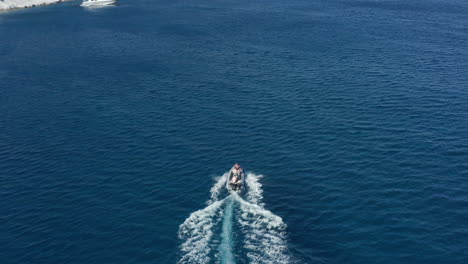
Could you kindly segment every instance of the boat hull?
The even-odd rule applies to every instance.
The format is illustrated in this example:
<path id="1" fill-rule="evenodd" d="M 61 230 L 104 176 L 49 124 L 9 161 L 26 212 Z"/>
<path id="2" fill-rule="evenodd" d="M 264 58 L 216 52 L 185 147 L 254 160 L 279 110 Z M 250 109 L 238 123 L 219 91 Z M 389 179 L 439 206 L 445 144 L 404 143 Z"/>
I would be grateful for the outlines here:
<path id="1" fill-rule="evenodd" d="M 82 3 L 81 6 L 85 7 L 92 6 L 98 6 L 111 5 L 115 3 L 117 1 L 115 0 L 100 0 L 98 1 L 87 1 Z"/>

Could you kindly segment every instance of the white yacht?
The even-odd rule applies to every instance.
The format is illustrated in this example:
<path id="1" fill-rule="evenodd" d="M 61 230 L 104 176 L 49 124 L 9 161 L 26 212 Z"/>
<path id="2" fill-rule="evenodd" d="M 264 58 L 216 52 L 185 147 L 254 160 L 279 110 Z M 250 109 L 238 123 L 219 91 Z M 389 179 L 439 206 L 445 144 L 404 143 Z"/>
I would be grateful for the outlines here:
<path id="1" fill-rule="evenodd" d="M 84 0 L 82 4 L 80 5 L 85 7 L 88 6 L 97 6 L 110 5 L 115 3 L 117 1 L 115 0 Z"/>

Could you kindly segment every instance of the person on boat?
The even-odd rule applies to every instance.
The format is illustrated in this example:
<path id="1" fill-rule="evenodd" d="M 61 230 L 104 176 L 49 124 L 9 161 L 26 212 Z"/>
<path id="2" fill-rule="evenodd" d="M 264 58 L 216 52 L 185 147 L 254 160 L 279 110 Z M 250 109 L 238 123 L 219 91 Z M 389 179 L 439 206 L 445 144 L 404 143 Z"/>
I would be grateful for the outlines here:
<path id="1" fill-rule="evenodd" d="M 235 184 L 238 180 L 238 175 L 235 175 L 235 173 L 232 177 L 230 182 Z"/>
<path id="2" fill-rule="evenodd" d="M 230 183 L 234 188 L 237 185 L 241 184 L 242 178 L 243 170 L 239 164 L 237 162 L 230 171 L 229 174 Z"/>

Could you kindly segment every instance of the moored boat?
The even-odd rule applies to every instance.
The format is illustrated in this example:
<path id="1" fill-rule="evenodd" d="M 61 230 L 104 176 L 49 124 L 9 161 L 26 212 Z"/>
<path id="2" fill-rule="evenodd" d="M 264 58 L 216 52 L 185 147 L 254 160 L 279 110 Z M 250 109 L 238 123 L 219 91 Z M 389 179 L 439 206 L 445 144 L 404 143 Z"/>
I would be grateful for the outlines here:
<path id="1" fill-rule="evenodd" d="M 114 4 L 117 1 L 115 0 L 84 0 L 81 6 L 87 7 L 88 6 L 101 6 Z"/>

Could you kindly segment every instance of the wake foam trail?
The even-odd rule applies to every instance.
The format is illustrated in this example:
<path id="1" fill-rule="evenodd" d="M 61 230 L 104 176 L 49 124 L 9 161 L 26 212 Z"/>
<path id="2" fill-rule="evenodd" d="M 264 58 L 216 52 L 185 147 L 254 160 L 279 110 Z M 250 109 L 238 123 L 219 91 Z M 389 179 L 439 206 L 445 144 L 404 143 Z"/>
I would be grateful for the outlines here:
<path id="1" fill-rule="evenodd" d="M 222 176 L 215 178 L 215 183 L 210 191 L 210 199 L 206 202 L 208 206 L 205 208 L 192 213 L 179 228 L 179 238 L 184 241 L 181 246 L 182 256 L 178 263 L 183 264 L 210 263 L 210 254 L 216 245 L 212 240 L 214 235 L 213 230 L 219 223 L 223 217 L 222 205 L 225 203 L 225 199 L 220 200 L 220 196 L 225 188 L 226 178 L 226 173 Z"/>
<path id="2" fill-rule="evenodd" d="M 232 234 L 233 232 L 232 228 L 233 226 L 233 204 L 234 200 L 230 197 L 227 198 L 225 211 L 224 212 L 221 238 L 222 240 L 219 248 L 221 260 L 221 264 L 235 264 L 234 257 L 232 251 L 234 243 Z"/>
<path id="3" fill-rule="evenodd" d="M 214 202 L 218 201 L 221 194 L 225 188 L 227 176 L 227 173 L 225 173 L 225 174 L 219 177 L 215 178 L 216 181 L 212 188 L 210 190 L 211 198 L 207 202 L 208 205 L 212 204 Z"/>
<path id="4" fill-rule="evenodd" d="M 241 203 L 242 214 L 238 220 L 240 225 L 244 227 L 242 230 L 245 237 L 244 242 L 244 248 L 248 250 L 247 255 L 251 263 L 268 264 L 278 263 L 285 264 L 290 262 L 285 235 L 286 226 L 283 222 L 281 218 L 268 211 L 263 209 L 258 206 L 247 203 Z"/>
<path id="5" fill-rule="evenodd" d="M 247 256 L 252 264 L 271 264 L 276 263 L 285 264 L 290 263 L 290 258 L 288 252 L 286 236 L 286 226 L 280 217 L 256 204 L 249 203 L 236 195 L 235 196 L 240 205 L 240 214 L 238 218 L 238 222 L 242 227 L 242 231 L 244 235 L 244 247 L 247 251 Z"/>
<path id="6" fill-rule="evenodd" d="M 264 176 L 262 175 L 257 175 L 253 173 L 247 173 L 247 176 L 245 180 L 246 184 L 248 188 L 248 191 L 246 195 L 246 200 L 250 203 L 255 204 L 261 207 L 265 206 L 262 202 L 263 196 L 262 184 L 258 181 Z"/>
<path id="7" fill-rule="evenodd" d="M 213 233 L 212 229 L 219 221 L 222 217 L 223 211 L 221 206 L 224 202 L 224 200 L 214 202 L 203 209 L 195 212 L 190 215 L 179 228 L 179 238 L 186 241 L 181 246 L 181 250 L 183 255 L 178 263 L 183 264 L 208 263 L 210 260 L 209 255 L 212 247 L 211 240 Z"/>
<path id="8" fill-rule="evenodd" d="M 291 262 L 288 252 L 286 234 L 286 225 L 281 218 L 264 208 L 262 184 L 258 181 L 263 177 L 252 173 L 248 173 L 245 180 L 246 188 L 245 200 L 235 192 L 227 197 L 226 182 L 226 174 L 215 179 L 215 183 L 210 191 L 210 199 L 206 202 L 208 206 L 191 214 L 179 228 L 179 238 L 183 240 L 181 247 L 182 256 L 178 263 L 183 264 L 211 263 L 232 264 L 236 262 L 235 257 L 239 256 L 238 252 L 241 248 L 234 250 L 235 244 L 242 245 L 242 255 L 246 256 L 251 264 L 287 264 Z M 234 241 L 236 237 L 233 230 L 234 220 L 236 218 L 240 231 L 237 232 L 244 240 Z M 220 234 L 215 234 L 220 230 Z"/>

